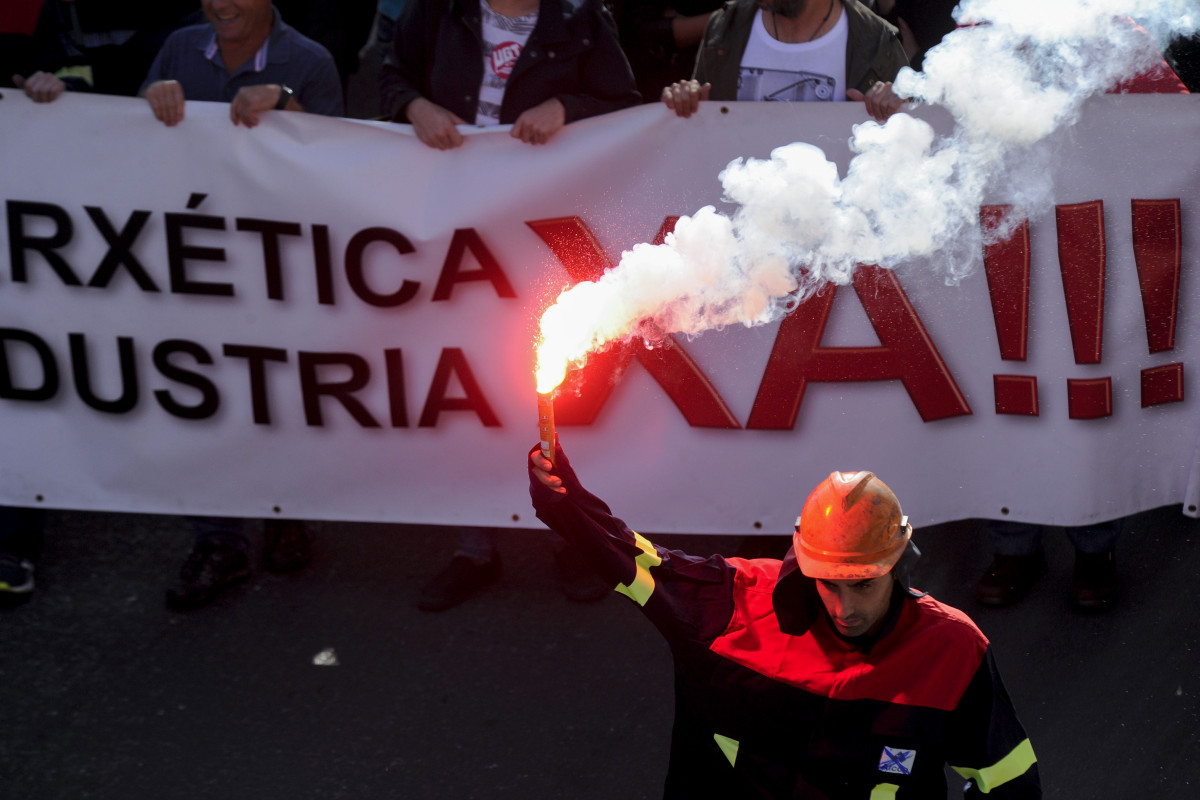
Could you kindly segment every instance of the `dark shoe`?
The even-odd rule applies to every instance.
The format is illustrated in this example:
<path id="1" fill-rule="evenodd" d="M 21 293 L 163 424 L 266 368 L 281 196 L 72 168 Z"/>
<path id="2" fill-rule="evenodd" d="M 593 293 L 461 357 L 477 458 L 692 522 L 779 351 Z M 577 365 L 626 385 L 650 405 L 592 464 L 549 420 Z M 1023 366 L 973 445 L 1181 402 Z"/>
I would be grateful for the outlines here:
<path id="1" fill-rule="evenodd" d="M 208 605 L 225 589 L 247 578 L 250 574 L 249 563 L 246 553 L 236 547 L 219 542 L 203 541 L 197 544 L 181 568 L 178 585 L 168 590 L 166 597 L 168 607 L 174 610 L 189 610 Z"/>
<path id="2" fill-rule="evenodd" d="M 311 560 L 314 534 L 304 523 L 298 520 L 266 519 L 264 523 L 265 544 L 263 557 L 265 569 L 277 573 L 286 573 L 305 567 Z"/>
<path id="3" fill-rule="evenodd" d="M 441 570 L 420 592 L 417 605 L 420 610 L 434 612 L 443 611 L 458 605 L 482 589 L 498 580 L 502 571 L 499 556 L 494 554 L 488 561 L 480 562 L 466 555 L 455 555 L 446 567 Z"/>
<path id="4" fill-rule="evenodd" d="M 32 562 L 9 553 L 0 553 L 0 593 L 16 595 L 28 595 L 34 590 L 33 566 Z"/>
<path id="5" fill-rule="evenodd" d="M 1115 551 L 1101 553 L 1087 553 L 1076 550 L 1071 599 L 1076 608 L 1088 610 L 1107 608 L 1115 604 L 1117 593 L 1117 574 L 1115 564 Z"/>
<path id="6" fill-rule="evenodd" d="M 567 598 L 576 602 L 595 602 L 604 598 L 614 588 L 605 584 L 595 570 L 578 549 L 572 546 L 568 546 L 554 553 L 556 572 L 560 589 Z"/>
<path id="7" fill-rule="evenodd" d="M 1026 596 L 1040 577 L 1046 572 L 1045 552 L 1039 549 L 1035 554 L 1014 556 L 1004 555 L 996 555 L 991 565 L 977 585 L 977 600 L 982 604 L 995 607 L 1007 606 L 1016 603 Z"/>

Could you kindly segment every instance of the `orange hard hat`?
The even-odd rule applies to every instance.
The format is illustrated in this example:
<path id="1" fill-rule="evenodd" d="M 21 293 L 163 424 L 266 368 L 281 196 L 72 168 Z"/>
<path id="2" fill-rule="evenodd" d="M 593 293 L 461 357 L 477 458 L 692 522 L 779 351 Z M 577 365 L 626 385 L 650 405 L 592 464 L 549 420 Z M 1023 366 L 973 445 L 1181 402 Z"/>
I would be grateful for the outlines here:
<path id="1" fill-rule="evenodd" d="M 889 572 L 901 557 L 911 537 L 912 529 L 902 511 L 898 500 L 889 487 L 872 472 L 833 472 L 810 493 L 796 522 L 794 537 L 794 550 L 802 573 L 809 578 L 833 580 L 854 580 L 878 577 Z"/>

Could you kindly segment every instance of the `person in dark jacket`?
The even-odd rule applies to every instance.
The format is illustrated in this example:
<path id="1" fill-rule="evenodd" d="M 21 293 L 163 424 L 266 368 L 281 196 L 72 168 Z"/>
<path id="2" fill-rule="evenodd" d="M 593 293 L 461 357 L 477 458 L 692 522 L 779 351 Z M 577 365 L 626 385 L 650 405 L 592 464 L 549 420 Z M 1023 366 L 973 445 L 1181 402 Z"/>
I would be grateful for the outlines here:
<path id="1" fill-rule="evenodd" d="M 398 20 L 393 48 L 385 58 L 380 73 L 381 106 L 387 119 L 411 123 L 423 143 L 441 150 L 461 146 L 462 138 L 455 126 L 465 124 L 512 124 L 512 136 L 530 144 L 544 143 L 566 123 L 635 105 L 640 101 L 630 68 L 619 44 L 614 20 L 599 0 L 412 0 Z"/>
<path id="2" fill-rule="evenodd" d="M 567 123 L 636 105 L 640 99 L 628 61 L 619 44 L 615 22 L 601 0 L 409 0 L 396 23 L 393 44 L 379 69 L 380 104 L 385 118 L 412 125 L 421 143 L 444 151 L 463 145 L 459 125 L 512 125 L 510 135 L 528 144 L 544 144 Z M 439 612 L 455 607 L 499 579 L 502 568 L 493 528 L 460 528 L 456 548 L 449 561 L 421 589 L 416 605 L 424 611 Z M 587 585 L 588 567 L 568 547 L 554 551 L 560 586 L 567 597 L 584 603 L 599 600 L 606 592 L 600 584 Z"/>
<path id="3" fill-rule="evenodd" d="M 66 12 L 58 0 L 32 0 L 0 9 L 0 88 L 11 86 L 21 90 L 36 103 L 51 103 L 67 91 L 92 91 L 93 72 L 87 56 L 71 39 L 68 32 Z"/>
<path id="4" fill-rule="evenodd" d="M 537 446 L 529 455 L 530 490 L 536 514 L 547 526 L 588 553 L 591 563 L 618 591 L 634 600 L 667 640 L 674 658 L 676 706 L 665 798 L 834 798 L 838 800 L 946 797 L 946 764 L 968 780 L 966 798 L 1041 798 L 1035 754 L 1002 683 L 987 639 L 965 614 L 909 587 L 908 570 L 919 555 L 895 494 L 871 472 L 834 472 L 810 494 L 797 521 L 792 548 L 784 559 L 701 558 L 657 546 L 628 528 L 603 502 L 583 488 L 559 446 L 553 465 Z"/>

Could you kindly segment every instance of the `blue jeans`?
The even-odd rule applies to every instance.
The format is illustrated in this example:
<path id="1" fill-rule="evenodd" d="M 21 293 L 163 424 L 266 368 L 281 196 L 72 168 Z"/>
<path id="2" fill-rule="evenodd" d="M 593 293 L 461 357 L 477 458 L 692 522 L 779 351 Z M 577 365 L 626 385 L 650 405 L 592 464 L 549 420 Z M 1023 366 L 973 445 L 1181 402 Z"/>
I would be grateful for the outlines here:
<path id="1" fill-rule="evenodd" d="M 244 532 L 244 526 L 245 520 L 241 518 L 188 516 L 189 520 L 192 526 L 195 546 L 206 541 L 225 544 L 236 548 L 244 552 L 249 552 L 249 541 Z"/>
<path id="2" fill-rule="evenodd" d="M 1045 526 L 1035 524 L 997 520 L 986 520 L 987 533 L 994 554 L 1012 556 L 1032 555 L 1041 545 L 1042 534 Z M 1092 554 L 1109 552 L 1114 549 L 1120 530 L 1120 519 L 1105 522 L 1064 528 L 1068 538 L 1079 551 Z"/>
<path id="3" fill-rule="evenodd" d="M 492 528 L 464 526 L 458 529 L 458 539 L 455 555 L 464 555 L 478 562 L 490 561 L 497 553 L 497 539 L 496 530 Z"/>

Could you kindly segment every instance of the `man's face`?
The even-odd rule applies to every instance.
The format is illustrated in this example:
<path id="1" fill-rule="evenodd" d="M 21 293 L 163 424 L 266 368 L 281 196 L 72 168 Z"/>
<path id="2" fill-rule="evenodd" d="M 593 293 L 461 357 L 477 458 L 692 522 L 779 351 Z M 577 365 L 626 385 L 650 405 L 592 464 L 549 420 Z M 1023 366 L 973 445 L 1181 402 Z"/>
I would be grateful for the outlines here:
<path id="1" fill-rule="evenodd" d="M 894 580 L 890 573 L 876 578 L 853 580 L 828 580 L 820 579 L 816 581 L 818 593 L 833 624 L 840 634 L 847 637 L 855 637 L 877 633 L 883 622 L 890 603 Z"/>
<path id="2" fill-rule="evenodd" d="M 758 6 L 764 10 L 785 18 L 794 19 L 802 14 L 809 3 L 809 0 L 759 0 Z"/>
<path id="3" fill-rule="evenodd" d="M 202 6 L 205 16 L 216 32 L 218 40 L 221 44 L 237 44 L 251 39 L 264 38 L 269 31 L 273 21 L 271 0 L 202 0 Z"/>

